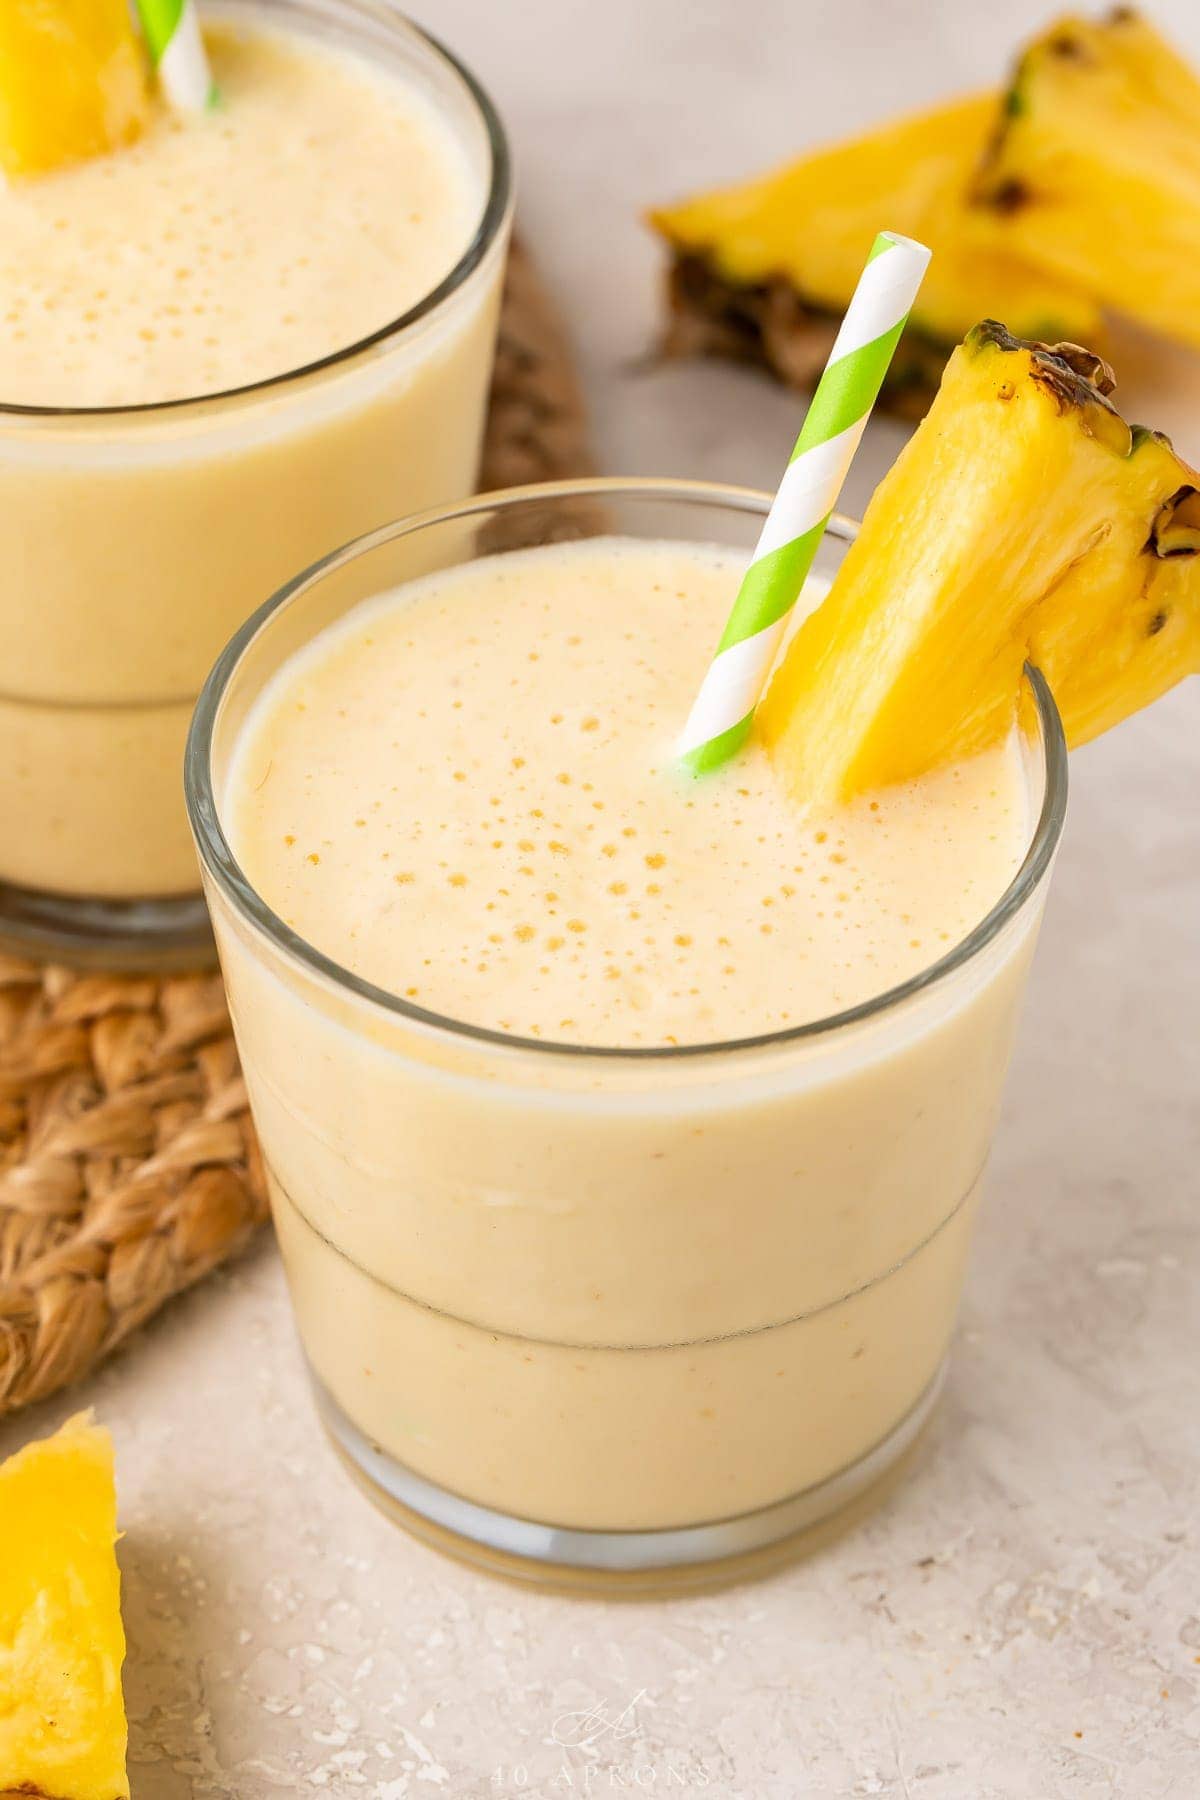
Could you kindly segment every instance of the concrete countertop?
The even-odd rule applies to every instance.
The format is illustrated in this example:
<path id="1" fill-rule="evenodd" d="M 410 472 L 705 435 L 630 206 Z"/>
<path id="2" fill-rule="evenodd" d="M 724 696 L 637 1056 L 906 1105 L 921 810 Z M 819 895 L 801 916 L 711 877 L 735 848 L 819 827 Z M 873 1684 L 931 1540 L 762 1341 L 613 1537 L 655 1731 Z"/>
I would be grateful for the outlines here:
<path id="1" fill-rule="evenodd" d="M 1200 843 L 1196 809 L 1199 702 L 1195 683 L 1074 760 L 1071 813 L 998 1143 L 947 1395 L 915 1473 L 880 1513 L 837 1546 L 769 1581 L 707 1598 L 613 1606 L 527 1594 L 466 1571 L 411 1542 L 378 1516 L 335 1466 L 309 1405 L 276 1256 L 268 1244 L 170 1310 L 84 1389 L 0 1429 L 0 1454 L 92 1403 L 119 1445 L 133 1789 L 138 1800 L 363 1793 L 384 1800 L 642 1791 L 764 1800 L 1191 1799 L 1200 1789 L 1200 1213 Z M 1049 7 L 1018 0 L 1004 8 L 844 0 L 837 8 L 763 0 L 423 1 L 421 18 L 472 62 L 504 107 L 517 145 L 525 229 L 575 319 L 605 469 L 772 482 L 796 430 L 798 403 L 753 374 L 719 367 L 646 368 L 655 326 L 657 253 L 635 220 L 644 202 L 752 169 L 805 143 L 954 89 L 985 84 Z M 1151 369 L 1140 350 L 1118 397 L 1200 457 L 1200 374 L 1178 356 Z M 902 439 L 897 427 L 874 425 L 847 499 L 857 508 Z M 1199 60 L 1200 23 L 1190 0 L 1155 8 Z"/>

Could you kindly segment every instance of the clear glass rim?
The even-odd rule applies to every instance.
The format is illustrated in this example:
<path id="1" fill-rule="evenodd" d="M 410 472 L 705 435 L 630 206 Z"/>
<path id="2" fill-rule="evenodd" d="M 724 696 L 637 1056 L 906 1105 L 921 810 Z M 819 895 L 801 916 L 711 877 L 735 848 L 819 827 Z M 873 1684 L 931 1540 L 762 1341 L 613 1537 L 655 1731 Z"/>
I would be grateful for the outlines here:
<path id="1" fill-rule="evenodd" d="M 371 332 L 326 355 L 262 379 L 210 393 L 187 395 L 156 401 L 88 407 L 64 407 L 0 402 L 0 421 L 7 417 L 45 420 L 60 423 L 168 416 L 189 409 L 216 407 L 224 402 L 258 396 L 341 367 L 400 336 L 436 311 L 465 285 L 499 238 L 510 209 L 512 197 L 512 161 L 507 138 L 500 116 L 486 90 L 468 68 L 438 39 L 405 14 L 387 7 L 386 23 L 420 42 L 461 81 L 485 128 L 491 168 L 488 194 L 477 228 L 461 256 L 440 282 L 410 308 Z"/>
<path id="2" fill-rule="evenodd" d="M 311 565 L 268 599 L 235 634 L 211 670 L 199 697 L 187 739 L 184 774 L 186 806 L 204 871 L 237 915 L 305 974 L 404 1021 L 501 1050 L 527 1055 L 665 1064 L 690 1059 L 780 1048 L 833 1036 L 848 1027 L 879 1018 L 955 974 L 987 948 L 1038 889 L 1054 858 L 1065 816 L 1068 780 L 1067 746 L 1058 709 L 1044 676 L 1029 664 L 1024 668 L 1036 709 L 1045 768 L 1042 802 L 1026 854 L 1006 888 L 978 924 L 947 952 L 913 976 L 852 1007 L 797 1026 L 725 1040 L 667 1046 L 588 1045 L 511 1034 L 418 1006 L 350 971 L 289 927 L 250 884 L 233 853 L 218 816 L 211 769 L 212 743 L 224 694 L 250 644 L 279 612 L 320 580 L 374 549 L 431 526 L 491 514 L 525 504 L 596 499 L 638 499 L 724 509 L 764 517 L 773 497 L 763 491 L 697 481 L 649 478 L 592 477 L 499 490 L 404 518 L 359 537 Z M 826 529 L 847 544 L 857 533 L 856 521 L 835 512 Z"/>

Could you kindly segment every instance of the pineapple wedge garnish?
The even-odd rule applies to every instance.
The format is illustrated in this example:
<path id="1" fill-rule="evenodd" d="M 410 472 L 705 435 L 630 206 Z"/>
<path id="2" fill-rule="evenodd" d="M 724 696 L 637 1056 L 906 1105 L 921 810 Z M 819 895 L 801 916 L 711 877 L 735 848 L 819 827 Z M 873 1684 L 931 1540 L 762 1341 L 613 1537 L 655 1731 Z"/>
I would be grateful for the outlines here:
<path id="1" fill-rule="evenodd" d="M 826 599 L 798 629 L 758 711 L 758 727 L 799 804 L 821 810 L 966 756 L 1003 738 L 1017 715 L 1025 660 L 1040 668 L 1057 699 L 1069 744 L 1080 744 L 1154 699 L 1200 666 L 1200 480 L 1163 436 L 1128 426 L 1110 402 L 1111 373 L 1100 359 L 1076 346 L 1028 344 L 987 320 L 954 352 L 931 410 L 877 490 Z"/>
<path id="2" fill-rule="evenodd" d="M 0 0 L 0 166 L 11 176 L 39 173 L 116 148 L 137 138 L 146 123 L 150 106 L 144 55 L 133 26 L 128 0 Z"/>
<path id="3" fill-rule="evenodd" d="M 817 151 L 759 179 L 655 210 L 650 220 L 674 251 L 670 297 L 675 320 L 668 346 L 760 357 L 799 386 L 818 375 L 876 232 L 883 225 L 929 244 L 935 253 L 888 376 L 884 402 L 917 416 L 924 410 L 951 349 L 981 316 L 999 313 L 1026 337 L 1099 342 L 1100 324 L 1096 304 L 1072 284 L 1033 267 L 1005 247 L 1007 221 L 996 220 L 993 245 L 969 204 L 970 183 L 996 124 L 997 99 L 983 94 L 893 122 L 857 139 Z"/>
<path id="4" fill-rule="evenodd" d="M 54 1437 L 30 1443 L 0 1466 L 0 1791 L 74 1800 L 127 1800 L 126 1723 L 120 1683 L 125 1643 L 119 1607 L 119 1574 L 114 1548 L 117 1535 L 113 1445 L 108 1433 L 83 1413 L 69 1420 Z"/>
<path id="5" fill-rule="evenodd" d="M 1172 337 L 1200 348 L 1200 77 L 1144 19 L 1121 7 L 1097 23 L 1067 15 L 1029 47 L 1018 63 L 997 135 L 975 184 L 983 245 L 994 245 L 997 225 L 1006 226 L 1010 249 L 1098 296 L 1103 302 Z"/>

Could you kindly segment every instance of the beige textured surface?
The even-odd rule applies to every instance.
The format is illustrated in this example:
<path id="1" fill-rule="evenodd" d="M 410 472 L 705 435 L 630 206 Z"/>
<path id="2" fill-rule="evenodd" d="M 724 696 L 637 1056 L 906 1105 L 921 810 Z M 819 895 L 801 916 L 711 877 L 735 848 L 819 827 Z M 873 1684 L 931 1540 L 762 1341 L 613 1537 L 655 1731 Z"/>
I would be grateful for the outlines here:
<path id="1" fill-rule="evenodd" d="M 615 1608 L 522 1595 L 455 1568 L 396 1535 L 348 1485 L 325 1448 L 308 1405 L 275 1258 L 265 1249 L 182 1302 L 81 1392 L 0 1429 L 0 1450 L 89 1401 L 117 1434 L 124 1523 L 133 1773 L 138 1800 L 260 1800 L 311 1794 L 461 1800 L 637 1791 L 751 1800 L 1191 1800 L 1200 1785 L 1200 1572 L 1196 1499 L 1200 1469 L 1200 1233 L 1196 1208 L 1200 1148 L 1200 857 L 1195 802 L 1200 695 L 1190 691 L 1077 758 L 1070 819 L 1001 1132 L 948 1395 L 921 1466 L 883 1514 L 816 1560 L 761 1585 L 702 1600 Z M 737 370 L 637 368 L 656 321 L 655 253 L 631 219 L 640 200 L 750 168 L 806 138 L 991 75 L 997 42 L 1046 17 L 1034 0 L 995 10 L 846 0 L 838 8 L 790 7 L 767 0 L 610 0 L 604 8 L 530 0 L 515 10 L 442 0 L 426 16 L 494 85 L 515 126 L 527 227 L 580 323 L 604 467 L 770 480 L 795 431 L 795 401 Z M 1133 388 L 1134 415 L 1174 424 L 1183 447 L 1200 456 L 1200 380 L 1174 363 Z M 578 1749 L 555 1741 L 556 1720 L 601 1704 L 613 1720 L 633 1701 L 624 1724 Z M 853 479 L 859 499 L 901 437 L 885 424 Z M 1200 27 L 1188 0 L 1157 8 L 1200 57 Z M 558 1724 L 558 1738 L 586 1735 L 578 1720 Z"/>

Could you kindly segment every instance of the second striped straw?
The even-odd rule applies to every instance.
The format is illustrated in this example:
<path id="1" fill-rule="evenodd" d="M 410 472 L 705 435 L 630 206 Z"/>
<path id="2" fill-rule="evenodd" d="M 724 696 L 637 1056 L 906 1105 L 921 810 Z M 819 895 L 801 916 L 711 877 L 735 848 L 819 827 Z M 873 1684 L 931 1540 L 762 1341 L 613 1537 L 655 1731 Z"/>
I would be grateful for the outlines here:
<path id="1" fill-rule="evenodd" d="M 136 0 L 148 52 L 164 96 L 169 104 L 181 111 L 200 111 L 214 104 L 217 97 L 202 37 L 195 0 Z"/>
<path id="2" fill-rule="evenodd" d="M 696 775 L 716 768 L 736 754 L 749 732 L 756 706 L 898 342 L 930 258 L 930 250 L 914 240 L 887 231 L 879 234 L 844 318 L 721 639 L 676 749 L 683 766 Z"/>

